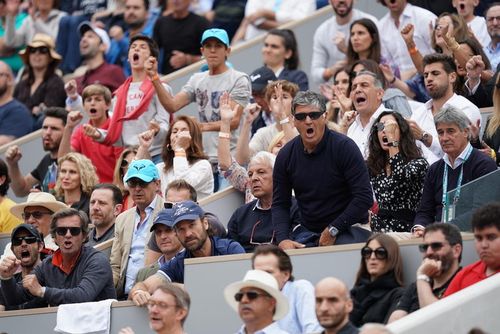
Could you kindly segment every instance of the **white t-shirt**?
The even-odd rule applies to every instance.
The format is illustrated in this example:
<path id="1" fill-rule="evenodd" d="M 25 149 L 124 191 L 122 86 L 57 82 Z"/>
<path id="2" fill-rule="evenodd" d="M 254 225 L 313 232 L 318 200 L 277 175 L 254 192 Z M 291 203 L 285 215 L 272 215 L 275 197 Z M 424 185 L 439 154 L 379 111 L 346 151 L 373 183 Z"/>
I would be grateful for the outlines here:
<path id="1" fill-rule="evenodd" d="M 481 44 L 484 47 L 488 46 L 491 42 L 491 38 L 487 30 L 487 26 L 485 18 L 481 16 L 475 16 L 473 20 L 472 21 L 468 23 L 468 27 L 471 29 L 475 36 Z"/>

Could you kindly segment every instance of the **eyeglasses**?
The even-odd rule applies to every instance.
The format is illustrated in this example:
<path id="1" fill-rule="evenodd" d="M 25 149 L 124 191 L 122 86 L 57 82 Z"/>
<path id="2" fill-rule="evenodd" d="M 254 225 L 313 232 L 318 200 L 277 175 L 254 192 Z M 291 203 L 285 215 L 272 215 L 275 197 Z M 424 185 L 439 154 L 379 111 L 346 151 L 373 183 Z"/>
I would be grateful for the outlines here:
<path id="1" fill-rule="evenodd" d="M 82 232 L 82 228 L 80 227 L 57 227 L 56 230 L 55 229 L 57 235 L 61 236 L 65 236 L 69 230 L 71 235 L 73 236 L 77 236 Z"/>
<path id="2" fill-rule="evenodd" d="M 258 291 L 250 291 L 242 292 L 240 291 L 234 295 L 234 299 L 238 302 L 240 302 L 245 294 L 247 298 L 250 301 L 257 299 L 259 296 L 270 297 L 269 295 L 257 292 Z"/>
<path id="3" fill-rule="evenodd" d="M 312 120 L 316 120 L 324 114 L 324 112 L 318 111 L 313 111 L 315 112 L 303 113 L 299 113 L 294 115 L 294 118 L 299 121 L 304 121 L 308 117 Z"/>
<path id="4" fill-rule="evenodd" d="M 500 16 L 492 16 L 490 17 L 486 17 L 487 22 L 490 22 L 491 23 L 495 20 L 499 22 L 500 22 Z"/>
<path id="5" fill-rule="evenodd" d="M 443 248 L 445 244 L 442 242 L 432 242 L 434 243 L 425 244 L 421 244 L 418 246 L 420 251 L 420 252 L 424 253 L 427 252 L 428 248 L 431 247 L 432 251 L 438 251 L 442 248 Z"/>
<path id="6" fill-rule="evenodd" d="M 375 257 L 380 260 L 384 260 L 387 259 L 388 255 L 386 248 L 380 247 L 376 249 L 371 249 L 370 247 L 366 246 L 361 249 L 361 254 L 363 258 L 367 260 L 368 259 L 371 257 L 372 253 L 375 253 Z"/>
<path id="7" fill-rule="evenodd" d="M 40 240 L 37 237 L 33 236 L 24 236 L 22 237 L 14 237 L 12 240 L 12 244 L 13 246 L 17 246 L 21 245 L 23 240 L 28 244 L 32 244 Z"/>
<path id="8" fill-rule="evenodd" d="M 130 188 L 134 188 L 138 186 L 141 188 L 146 188 L 149 184 L 151 182 L 146 182 L 142 180 L 138 179 L 133 179 L 128 181 L 127 180 L 127 184 Z"/>
<path id="9" fill-rule="evenodd" d="M 147 304 L 148 309 L 150 309 L 156 306 L 161 309 L 164 310 L 170 307 L 177 307 L 177 305 L 171 305 L 163 302 L 159 302 L 151 300 L 149 300 Z"/>
<path id="10" fill-rule="evenodd" d="M 254 245 L 258 245 L 273 244 L 274 241 L 275 231 L 273 230 L 272 236 L 270 241 L 268 242 L 257 242 L 253 241 L 254 234 L 257 227 L 263 221 L 259 220 L 253 226 L 250 238 L 250 244 Z"/>
<path id="11" fill-rule="evenodd" d="M 28 47 L 28 52 L 31 53 L 49 54 L 50 50 L 46 47 Z"/>
<path id="12" fill-rule="evenodd" d="M 34 219 L 40 219 L 44 216 L 42 215 L 50 215 L 53 213 L 49 211 L 34 211 L 32 212 L 24 212 L 22 213 L 22 217 L 25 221 L 30 219 L 31 215 Z"/>

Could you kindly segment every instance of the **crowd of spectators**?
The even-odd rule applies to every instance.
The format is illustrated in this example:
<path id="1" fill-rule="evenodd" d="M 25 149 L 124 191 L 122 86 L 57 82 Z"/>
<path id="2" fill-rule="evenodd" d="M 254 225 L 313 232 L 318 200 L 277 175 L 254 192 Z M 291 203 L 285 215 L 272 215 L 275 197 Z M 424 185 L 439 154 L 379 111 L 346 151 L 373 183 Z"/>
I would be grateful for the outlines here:
<path id="1" fill-rule="evenodd" d="M 244 325 L 241 332 L 267 329 L 266 333 L 333 333 L 355 333 L 364 323 L 388 323 L 499 271 L 498 247 L 500 228 L 490 217 L 499 210 L 495 203 L 478 210 L 470 223 L 472 213 L 455 211 L 464 185 L 496 170 L 500 164 L 500 3 L 491 3 L 483 13 L 475 13 L 478 1 L 450 1 L 452 13 L 423 1 L 378 0 L 388 11 L 380 20 L 353 7 L 354 0 L 307 1 L 285 0 L 278 1 L 104 0 L 95 1 L 7 0 L 0 2 L 0 146 L 41 128 L 44 157 L 23 176 L 19 162 L 24 157 L 19 146 L 11 144 L 0 161 L 0 232 L 12 233 L 0 263 L 0 306 L 10 310 L 115 298 L 132 300 L 155 314 L 165 309 L 164 299 L 175 299 L 178 310 L 176 329 L 181 330 L 189 309 L 189 296 L 176 285 L 184 283 L 184 259 L 254 252 L 251 272 L 225 290 L 226 301 L 239 312 Z M 360 267 L 350 294 L 345 284 L 331 277 L 321 281 L 314 289 L 310 282 L 293 279 L 291 261 L 283 250 L 354 243 L 363 242 Z M 310 72 L 303 70 L 298 51 L 301 42 L 290 29 L 280 29 L 281 24 L 310 15 L 322 5 L 330 5 L 334 14 L 319 26 L 314 34 Z M 228 222 L 219 220 L 220 212 L 206 213 L 197 202 L 231 185 L 245 195 L 245 205 L 235 210 Z M 417 282 L 405 288 L 397 239 L 423 237 L 424 260 L 417 272 Z M 262 66 L 246 74 L 230 63 L 231 45 L 263 35 Z M 460 271 L 461 238 L 455 225 L 474 234 L 481 261 Z M 207 62 L 176 92 L 160 77 L 202 60 Z M 112 239 L 110 266 L 102 254 L 91 247 Z M 328 303 L 330 293 L 344 304 L 333 322 Z M 195 117 L 181 115 L 183 108 L 193 102 L 198 110 Z M 483 125 L 479 108 L 492 106 L 492 116 Z M 16 204 L 7 197 L 9 186 L 17 197 L 29 196 L 25 202 Z M 244 308 L 256 311 L 261 306 L 262 319 L 250 318 Z M 456 188 L 453 199 L 446 194 Z M 152 328 L 161 333 L 158 322 Z"/>

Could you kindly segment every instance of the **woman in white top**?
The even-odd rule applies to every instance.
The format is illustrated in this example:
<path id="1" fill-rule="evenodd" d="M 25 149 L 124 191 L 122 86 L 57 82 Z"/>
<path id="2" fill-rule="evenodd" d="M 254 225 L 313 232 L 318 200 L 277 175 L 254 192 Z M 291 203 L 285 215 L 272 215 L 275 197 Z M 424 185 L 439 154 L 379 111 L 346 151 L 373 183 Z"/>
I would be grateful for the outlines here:
<path id="1" fill-rule="evenodd" d="M 198 199 L 201 199 L 213 193 L 214 185 L 212 167 L 203 151 L 202 134 L 201 129 L 198 122 L 193 118 L 186 116 L 178 116 L 175 120 L 167 133 L 162 149 L 161 155 L 163 162 L 156 165 L 160 175 L 162 193 L 165 194 L 165 190 L 170 182 L 179 179 L 183 179 L 196 189 Z M 144 133 L 139 136 L 141 144 L 138 151 L 136 158 L 141 159 L 147 157 L 148 148 L 152 141 L 152 136 L 149 136 L 151 130 Z"/>

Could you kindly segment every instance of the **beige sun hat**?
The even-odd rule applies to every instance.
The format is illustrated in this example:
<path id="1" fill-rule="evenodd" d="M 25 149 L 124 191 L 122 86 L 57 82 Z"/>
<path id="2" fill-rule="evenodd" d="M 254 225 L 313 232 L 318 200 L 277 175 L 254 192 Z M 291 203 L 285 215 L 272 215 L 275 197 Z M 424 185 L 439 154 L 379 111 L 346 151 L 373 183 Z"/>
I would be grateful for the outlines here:
<path id="1" fill-rule="evenodd" d="M 270 274 L 261 270 L 249 270 L 245 275 L 243 281 L 235 282 L 227 286 L 224 290 L 224 296 L 227 303 L 237 312 L 239 303 L 234 298 L 235 294 L 245 287 L 254 287 L 263 290 L 273 297 L 276 301 L 276 309 L 272 320 L 279 320 L 286 316 L 289 310 L 289 306 L 287 298 L 280 292 L 277 280 Z"/>
<path id="2" fill-rule="evenodd" d="M 44 192 L 33 192 L 28 195 L 26 202 L 15 205 L 11 207 L 10 211 L 12 214 L 22 220 L 22 214 L 25 208 L 31 206 L 41 206 L 46 208 L 54 213 L 62 209 L 69 208 L 65 203 L 55 200 L 57 199 L 51 194 Z"/>
<path id="3" fill-rule="evenodd" d="M 21 57 L 26 65 L 29 61 L 29 47 L 33 48 L 46 47 L 49 49 L 49 53 L 52 59 L 56 61 L 59 61 L 63 58 L 58 54 L 55 49 L 55 44 L 54 40 L 51 36 L 40 33 L 36 33 L 31 42 L 27 44 L 27 47 L 19 52 L 20 57 Z"/>

